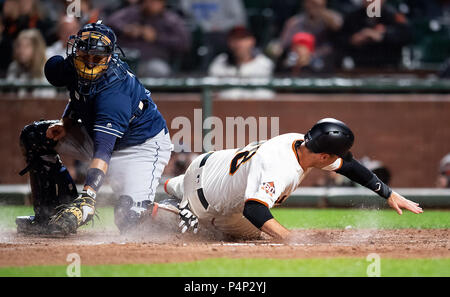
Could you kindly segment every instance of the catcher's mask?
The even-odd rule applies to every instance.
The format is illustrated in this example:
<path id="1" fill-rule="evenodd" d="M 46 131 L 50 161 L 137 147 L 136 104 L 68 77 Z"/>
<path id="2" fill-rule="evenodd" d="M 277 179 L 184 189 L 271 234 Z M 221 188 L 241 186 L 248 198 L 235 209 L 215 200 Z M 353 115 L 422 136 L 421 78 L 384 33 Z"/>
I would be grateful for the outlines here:
<path id="1" fill-rule="evenodd" d="M 71 55 L 73 58 L 73 63 L 77 73 L 80 90 L 90 90 L 92 85 L 98 83 L 100 78 L 105 74 L 113 58 L 116 48 L 116 36 L 112 29 L 102 24 L 100 20 L 99 22 L 85 25 L 77 34 L 70 37 L 67 46 L 67 56 Z"/>

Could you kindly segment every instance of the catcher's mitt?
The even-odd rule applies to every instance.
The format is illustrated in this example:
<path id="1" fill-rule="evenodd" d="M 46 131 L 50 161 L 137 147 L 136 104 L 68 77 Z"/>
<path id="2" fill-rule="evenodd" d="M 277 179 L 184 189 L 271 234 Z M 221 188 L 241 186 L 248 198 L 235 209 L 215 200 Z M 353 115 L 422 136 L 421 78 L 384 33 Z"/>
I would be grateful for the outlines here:
<path id="1" fill-rule="evenodd" d="M 89 194 L 87 192 L 83 191 L 81 195 L 72 202 L 73 203 L 62 205 L 57 208 L 57 213 L 51 217 L 49 224 L 52 233 L 67 235 L 71 233 L 76 233 L 77 228 L 85 224 L 90 221 L 93 217 L 95 213 L 95 196 L 94 198 Z"/>

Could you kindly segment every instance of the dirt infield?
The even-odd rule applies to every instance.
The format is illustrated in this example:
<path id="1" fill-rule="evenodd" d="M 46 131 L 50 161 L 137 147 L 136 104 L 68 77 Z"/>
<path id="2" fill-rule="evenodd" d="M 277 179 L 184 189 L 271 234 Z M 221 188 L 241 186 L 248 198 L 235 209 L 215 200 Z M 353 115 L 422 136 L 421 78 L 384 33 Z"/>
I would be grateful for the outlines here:
<path id="1" fill-rule="evenodd" d="M 113 264 L 131 264 L 154 263 L 183 262 L 222 257 L 237 258 L 279 258 L 283 259 L 300 258 L 347 257 L 365 257 L 370 253 L 378 253 L 381 257 L 392 258 L 450 258 L 450 229 L 399 229 L 395 230 L 351 229 L 345 230 L 337 229 L 293 230 L 293 237 L 289 242 L 281 243 L 266 240 L 241 242 L 221 241 L 195 237 L 191 235 L 154 236 L 150 238 L 146 236 L 124 236 L 112 231 L 104 232 L 89 230 L 81 230 L 77 234 L 66 238 L 29 236 L 19 235 L 12 231 L 0 233 L 0 266 L 57 265 L 67 265 L 66 258 L 69 253 L 78 253 L 84 265 Z"/>

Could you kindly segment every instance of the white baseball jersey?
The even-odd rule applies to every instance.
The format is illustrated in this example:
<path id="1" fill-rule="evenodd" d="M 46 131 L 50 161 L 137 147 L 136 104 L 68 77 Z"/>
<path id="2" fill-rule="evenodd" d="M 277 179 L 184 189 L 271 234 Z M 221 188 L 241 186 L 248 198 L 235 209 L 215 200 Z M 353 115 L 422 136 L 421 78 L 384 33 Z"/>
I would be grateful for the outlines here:
<path id="1" fill-rule="evenodd" d="M 305 172 L 299 164 L 295 148 L 295 142 L 304 140 L 304 134 L 290 133 L 277 136 L 267 141 L 251 143 L 242 149 L 231 149 L 214 152 L 207 161 L 203 170 L 201 181 L 205 196 L 209 204 L 218 212 L 225 214 L 242 210 L 246 201 L 254 200 L 264 204 L 269 208 L 281 203 L 296 189 L 308 173 L 309 169 Z M 341 166 L 343 161 L 339 158 L 332 164 L 322 169 L 335 170 Z"/>

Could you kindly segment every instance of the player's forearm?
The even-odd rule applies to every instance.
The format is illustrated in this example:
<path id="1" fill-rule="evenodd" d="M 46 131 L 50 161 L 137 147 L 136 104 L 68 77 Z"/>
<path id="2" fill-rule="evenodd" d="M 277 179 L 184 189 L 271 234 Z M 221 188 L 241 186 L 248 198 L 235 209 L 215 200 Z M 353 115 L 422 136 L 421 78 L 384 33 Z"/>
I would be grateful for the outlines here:
<path id="1" fill-rule="evenodd" d="M 86 181 L 83 190 L 87 190 L 89 189 L 95 191 L 93 192 L 97 192 L 100 188 L 102 184 L 108 169 L 108 163 L 103 160 L 98 158 L 95 158 L 92 160 L 86 175 Z"/>
<path id="2" fill-rule="evenodd" d="M 261 227 L 261 231 L 277 239 L 285 239 L 289 236 L 290 232 L 290 231 L 283 226 L 277 221 L 274 219 L 270 219 Z"/>
<path id="3" fill-rule="evenodd" d="M 108 169 L 108 165 L 113 151 L 116 140 L 116 137 L 112 135 L 106 133 L 95 131 L 94 134 L 94 155 L 86 175 L 86 181 L 85 185 L 84 190 L 90 189 L 96 192 L 98 191 L 102 184 Z"/>
<path id="4" fill-rule="evenodd" d="M 389 186 L 383 183 L 375 174 L 360 163 L 357 160 L 353 159 L 350 161 L 343 161 L 342 167 L 335 172 L 343 175 L 347 177 L 351 180 L 375 192 L 380 196 L 386 199 L 391 195 L 392 191 Z"/>
<path id="5" fill-rule="evenodd" d="M 248 200 L 245 204 L 243 214 L 252 224 L 263 232 L 277 239 L 284 239 L 289 235 L 289 231 L 274 219 L 268 207 L 263 204 L 253 200 Z"/>

